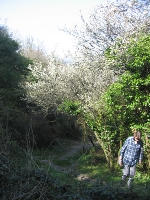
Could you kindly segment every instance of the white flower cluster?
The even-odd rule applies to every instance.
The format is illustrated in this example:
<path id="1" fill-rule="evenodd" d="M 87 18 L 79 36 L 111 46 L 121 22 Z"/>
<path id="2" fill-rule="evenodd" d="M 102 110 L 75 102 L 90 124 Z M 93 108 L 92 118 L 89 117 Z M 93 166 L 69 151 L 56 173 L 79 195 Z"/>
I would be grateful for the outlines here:
<path id="1" fill-rule="evenodd" d="M 25 90 L 26 88 L 28 102 L 33 102 L 42 107 L 45 112 L 50 108 L 54 106 L 58 106 L 65 99 L 69 99 L 73 100 L 80 101 L 85 109 L 89 109 L 94 106 L 94 105 L 98 100 L 100 96 L 107 86 L 111 84 L 115 80 L 113 72 L 107 68 L 100 69 L 100 67 L 92 67 L 87 63 L 83 62 L 79 64 L 74 63 L 73 65 L 67 65 L 63 63 L 59 62 L 59 60 L 54 59 L 50 59 L 48 65 L 43 67 L 41 63 L 36 62 L 32 65 L 29 65 L 29 69 L 31 70 L 31 81 L 29 76 L 29 78 L 24 85 Z"/>

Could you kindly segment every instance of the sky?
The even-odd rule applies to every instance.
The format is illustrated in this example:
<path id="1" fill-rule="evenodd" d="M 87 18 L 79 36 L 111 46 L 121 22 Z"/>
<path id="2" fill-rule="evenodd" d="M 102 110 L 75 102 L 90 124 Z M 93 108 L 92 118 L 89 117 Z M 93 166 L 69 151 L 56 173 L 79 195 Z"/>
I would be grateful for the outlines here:
<path id="1" fill-rule="evenodd" d="M 17 37 L 23 40 L 29 37 L 33 37 L 35 41 L 44 45 L 49 54 L 54 49 L 57 55 L 63 58 L 66 54 L 69 49 L 73 53 L 75 46 L 75 41 L 73 37 L 63 31 L 58 30 L 66 26 L 68 28 L 73 28 L 75 24 L 81 25 L 80 11 L 84 17 L 87 17 L 90 11 L 96 6 L 106 2 L 106 0 L 0 0 L 0 24 L 3 25 L 3 24 L 7 25 L 10 31 Z"/>

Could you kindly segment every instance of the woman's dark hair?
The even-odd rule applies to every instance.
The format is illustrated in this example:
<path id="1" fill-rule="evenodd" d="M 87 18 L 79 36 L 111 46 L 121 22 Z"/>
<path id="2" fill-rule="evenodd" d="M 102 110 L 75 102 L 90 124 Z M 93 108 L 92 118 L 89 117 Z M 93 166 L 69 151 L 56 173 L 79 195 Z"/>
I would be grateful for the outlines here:
<path id="1" fill-rule="evenodd" d="M 133 130 L 132 128 L 132 132 L 134 135 L 134 137 L 138 137 L 140 139 L 142 136 L 142 132 L 141 131 L 136 129 L 135 127 Z"/>

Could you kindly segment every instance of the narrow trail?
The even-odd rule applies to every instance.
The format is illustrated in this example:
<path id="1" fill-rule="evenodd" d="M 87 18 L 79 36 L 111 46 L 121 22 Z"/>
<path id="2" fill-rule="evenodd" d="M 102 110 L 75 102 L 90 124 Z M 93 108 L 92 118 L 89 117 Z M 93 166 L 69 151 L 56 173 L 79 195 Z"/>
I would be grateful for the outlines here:
<path id="1" fill-rule="evenodd" d="M 89 179 L 89 176 L 86 174 L 81 174 L 77 169 L 78 160 L 75 161 L 69 165 L 65 166 L 60 166 L 53 163 L 54 156 L 50 156 L 48 160 L 41 160 L 42 163 L 46 163 L 47 164 L 55 170 L 60 172 L 64 172 L 64 173 L 68 174 L 68 176 L 76 177 L 78 180 L 82 180 Z M 74 141 L 70 140 L 69 142 L 68 140 L 68 145 L 66 145 L 65 149 L 61 149 L 65 152 L 64 153 L 63 155 L 59 157 L 59 160 L 64 161 L 68 158 L 75 155 L 79 152 L 83 150 L 83 154 L 88 150 L 92 148 L 93 146 L 91 142 L 89 141 L 85 141 L 85 143 L 82 141 Z M 96 142 L 95 145 L 96 146 L 100 145 Z"/>

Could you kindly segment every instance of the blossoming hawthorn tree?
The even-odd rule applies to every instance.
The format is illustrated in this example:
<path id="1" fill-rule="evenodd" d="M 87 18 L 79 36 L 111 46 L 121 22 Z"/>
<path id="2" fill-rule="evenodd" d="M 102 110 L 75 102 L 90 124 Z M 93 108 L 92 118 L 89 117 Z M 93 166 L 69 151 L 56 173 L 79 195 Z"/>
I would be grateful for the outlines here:
<path id="1" fill-rule="evenodd" d="M 29 69 L 33 72 L 28 80 L 24 86 L 26 88 L 28 101 L 30 102 L 34 102 L 41 107 L 46 115 L 48 113 L 49 109 L 53 108 L 57 108 L 58 106 L 63 100 L 68 99 L 75 101 L 80 101 L 85 109 L 88 110 L 92 107 L 95 102 L 98 101 L 99 97 L 105 89 L 109 85 L 115 80 L 115 76 L 113 72 L 107 68 L 102 70 L 98 67 L 91 67 L 89 63 L 77 63 L 69 64 L 65 64 L 58 59 L 52 54 L 50 58 L 49 57 L 49 62 L 47 66 L 43 66 L 42 63 L 35 62 L 33 65 L 29 65 Z"/>
<path id="2" fill-rule="evenodd" d="M 38 138 L 44 134 L 48 141 L 50 137 L 57 137 L 58 134 L 63 135 L 69 134 L 69 135 L 74 137 L 83 136 L 84 140 L 87 136 L 86 125 L 84 118 L 82 114 L 73 115 L 67 114 L 62 110 L 58 109 L 61 104 L 67 100 L 74 102 L 80 102 L 82 109 L 86 113 L 93 111 L 98 103 L 99 97 L 105 90 L 116 78 L 112 70 L 107 69 L 103 70 L 96 66 L 91 67 L 88 63 L 82 63 L 76 62 L 72 64 L 65 64 L 59 60 L 52 54 L 49 60 L 49 64 L 46 66 L 41 63 L 36 62 L 32 65 L 29 65 L 29 69 L 32 71 L 28 79 L 24 84 L 25 89 L 27 94 L 26 96 L 29 103 L 29 107 L 36 104 L 39 109 L 33 109 L 34 113 L 33 117 L 34 119 L 34 131 L 38 125 L 39 126 L 43 124 L 50 124 L 44 132 L 39 133 L 36 131 L 35 137 Z M 36 119 L 41 116 L 43 116 L 39 123 Z M 59 131 L 51 131 L 51 128 Z M 84 132 L 77 131 L 82 129 Z M 59 127 L 62 127 L 60 132 Z M 41 110 L 42 108 L 42 114 L 40 110 Z M 35 142 L 38 143 L 38 141 Z"/>
<path id="3" fill-rule="evenodd" d="M 118 0 L 120 1 L 112 2 L 108 3 L 94 7 L 92 11 L 90 12 L 89 17 L 85 18 L 81 13 L 82 26 L 75 25 L 73 29 L 64 28 L 64 31 L 71 35 L 75 37 L 78 42 L 78 48 L 82 53 L 85 57 L 94 60 L 100 57 L 104 52 L 106 48 L 114 44 L 117 38 L 123 38 L 125 42 L 132 35 L 134 37 L 142 32 L 147 32 L 150 27 L 150 19 L 149 12 L 150 6 L 149 1 L 131 0 Z"/>
<path id="4" fill-rule="evenodd" d="M 49 62 L 47 66 L 39 62 L 35 62 L 31 65 L 28 66 L 31 71 L 30 77 L 29 75 L 28 81 L 24 82 L 23 86 L 27 92 L 26 99 L 29 103 L 29 107 L 33 103 L 39 107 L 42 111 L 45 117 L 41 119 L 44 123 L 44 120 L 51 123 L 52 121 L 56 123 L 50 125 L 55 126 L 62 126 L 67 132 L 72 126 L 71 130 L 74 131 L 74 128 L 85 127 L 85 123 L 83 120 L 82 115 L 74 117 L 75 116 L 66 116 L 63 111 L 58 110 L 59 105 L 65 101 L 66 99 L 74 102 L 78 101 L 82 106 L 85 112 L 90 112 L 95 109 L 95 107 L 99 99 L 99 97 L 103 92 L 116 78 L 113 71 L 108 68 L 102 70 L 94 64 L 93 68 L 89 63 L 79 63 L 79 58 L 77 63 L 76 61 L 72 64 L 66 64 L 61 61 L 52 53 L 49 58 Z M 37 108 L 35 113 L 38 118 L 40 110 Z M 72 124 L 73 126 L 69 125 L 67 124 Z M 68 133 L 72 135 L 74 133 Z M 62 115 L 64 116 L 62 120 Z M 78 119 L 77 121 L 74 119 Z M 35 123 L 36 126 L 36 120 Z"/>

